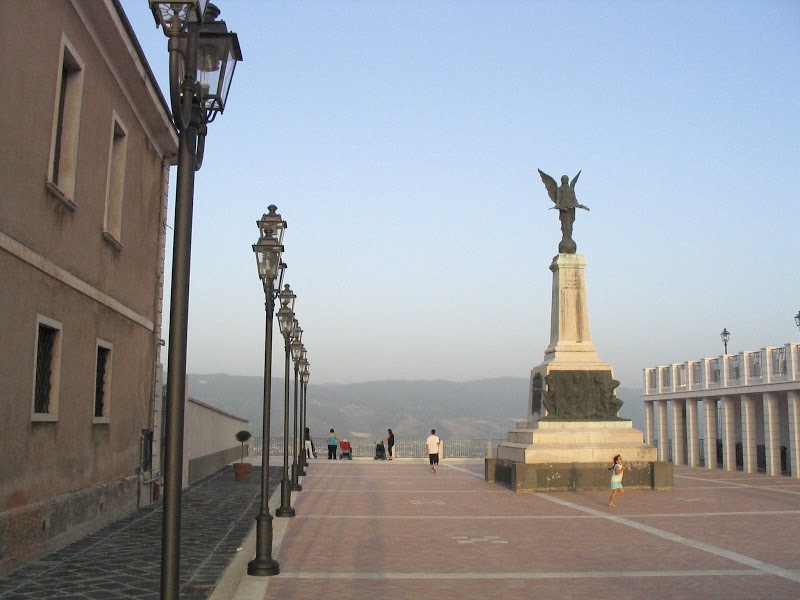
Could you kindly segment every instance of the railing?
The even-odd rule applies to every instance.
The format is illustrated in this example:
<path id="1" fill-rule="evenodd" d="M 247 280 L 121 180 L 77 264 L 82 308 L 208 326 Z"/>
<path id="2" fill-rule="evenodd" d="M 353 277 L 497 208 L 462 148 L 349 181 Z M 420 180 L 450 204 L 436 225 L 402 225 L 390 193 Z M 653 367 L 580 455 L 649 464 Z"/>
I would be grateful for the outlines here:
<path id="1" fill-rule="evenodd" d="M 772 369 L 772 374 L 784 376 L 787 374 L 786 347 L 781 347 L 771 349 Z"/>
<path id="2" fill-rule="evenodd" d="M 716 390 L 749 386 L 763 386 L 775 383 L 800 382 L 800 343 L 791 342 L 780 346 L 763 348 L 731 354 L 651 367 L 644 369 L 644 396 L 654 396 L 681 393 L 685 391 Z"/>
<path id="3" fill-rule="evenodd" d="M 711 362 L 711 381 L 714 383 L 719 383 L 721 379 L 720 359 L 713 359 Z"/>
<path id="4" fill-rule="evenodd" d="M 729 379 L 736 380 L 740 379 L 740 355 L 736 355 L 727 357 L 728 363 L 728 375 Z"/>
<path id="5" fill-rule="evenodd" d="M 670 367 L 664 367 L 661 372 L 662 388 L 671 388 L 671 374 Z"/>
<path id="6" fill-rule="evenodd" d="M 687 383 L 687 372 L 685 364 L 681 364 L 678 368 L 676 376 L 676 386 L 679 388 L 685 388 Z"/>
<path id="7" fill-rule="evenodd" d="M 692 362 L 692 386 L 694 387 L 699 385 L 703 383 L 703 377 L 702 364 L 699 362 Z"/>
<path id="8" fill-rule="evenodd" d="M 754 378 L 760 378 L 762 375 L 762 351 L 757 351 L 749 354 L 748 356 L 749 368 L 750 376 Z"/>
<path id="9" fill-rule="evenodd" d="M 443 439 L 445 458 L 485 458 L 490 451 L 496 456 L 496 447 L 502 440 L 475 439 L 453 440 Z M 395 458 L 427 458 L 424 439 L 400 440 L 396 441 L 394 448 Z M 356 438 L 347 438 L 352 448 L 352 455 L 356 458 L 375 458 L 377 441 L 372 439 Z M 284 451 L 284 441 L 282 436 L 270 438 L 269 448 L 270 456 L 282 456 Z M 327 458 L 328 452 L 326 438 L 313 438 L 313 442 L 318 458 Z M 262 438 L 254 437 L 251 451 L 252 455 L 261 456 L 263 449 Z M 293 438 L 289 438 L 288 448 L 291 456 L 293 445 Z M 337 457 L 341 452 L 337 450 Z"/>
<path id="10" fill-rule="evenodd" d="M 657 389 L 658 382 L 657 379 L 657 373 L 656 369 L 648 369 L 647 372 L 648 385 L 648 389 L 654 390 Z"/>

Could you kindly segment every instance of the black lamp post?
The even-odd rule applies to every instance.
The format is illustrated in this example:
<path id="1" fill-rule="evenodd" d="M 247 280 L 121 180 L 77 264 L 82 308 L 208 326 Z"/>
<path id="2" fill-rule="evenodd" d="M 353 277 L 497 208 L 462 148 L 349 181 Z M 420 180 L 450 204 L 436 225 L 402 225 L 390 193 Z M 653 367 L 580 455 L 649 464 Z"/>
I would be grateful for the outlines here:
<path id="1" fill-rule="evenodd" d="M 299 423 L 298 400 L 299 372 L 299 362 L 302 356 L 303 345 L 301 340 L 302 336 L 302 330 L 295 318 L 295 325 L 293 328 L 293 335 L 290 344 L 290 349 L 294 366 L 294 394 L 293 417 L 293 437 L 292 454 L 293 458 L 291 470 L 291 491 L 302 491 L 302 487 L 299 482 L 299 469 L 298 462 L 300 434 L 298 427 Z"/>
<path id="2" fill-rule="evenodd" d="M 281 305 L 277 315 L 280 329 L 285 341 L 284 408 L 284 430 L 283 434 L 284 448 L 284 468 L 281 483 L 281 504 L 274 514 L 279 517 L 295 517 L 295 510 L 291 506 L 291 493 L 289 475 L 288 453 L 289 425 L 289 413 L 290 343 L 295 314 L 293 309 L 296 297 L 287 283 L 284 288 L 278 295 Z"/>
<path id="3" fill-rule="evenodd" d="M 305 392 L 303 382 L 307 375 L 308 371 L 307 349 L 303 346 L 301 358 L 299 362 L 299 371 L 301 380 L 300 421 L 300 431 L 302 431 L 301 451 L 299 461 L 299 476 L 306 476 L 307 458 L 305 444 L 305 431 L 307 427 L 305 405 Z"/>
<path id="4" fill-rule="evenodd" d="M 724 354 L 727 355 L 727 345 L 730 338 L 730 332 L 725 328 L 724 328 L 720 335 L 724 345 Z"/>
<path id="5" fill-rule="evenodd" d="M 206 0 L 148 0 L 156 22 L 168 38 L 170 92 L 173 122 L 179 133 L 174 229 L 165 425 L 163 525 L 162 530 L 161 599 L 177 600 L 179 594 L 181 493 L 182 485 L 186 363 L 192 220 L 195 173 L 202 164 L 207 124 L 224 110 L 236 62 L 243 59 L 236 34 L 228 31 L 224 22 L 215 20 L 220 10 Z"/>
<path id="6" fill-rule="evenodd" d="M 799 329 L 800 329 L 800 309 L 797 314 L 794 318 L 796 324 Z"/>
<path id="7" fill-rule="evenodd" d="M 301 381 L 303 388 L 303 404 L 304 422 L 308 427 L 307 414 L 307 390 L 310 374 L 310 364 L 304 355 L 305 360 L 305 364 L 304 371 L 301 377 Z M 306 467 L 308 465 L 307 460 L 305 460 Z"/>
<path id="8" fill-rule="evenodd" d="M 272 342 L 273 326 L 274 302 L 281 285 L 285 266 L 281 261 L 283 235 L 287 225 L 276 212 L 277 207 L 270 204 L 266 213 L 258 223 L 261 237 L 253 247 L 256 257 L 259 276 L 262 282 L 266 300 L 265 304 L 266 316 L 262 427 L 262 470 L 260 511 L 256 518 L 256 557 L 248 563 L 247 574 L 255 576 L 270 576 L 279 574 L 279 563 L 271 557 L 273 536 L 272 517 L 268 511 L 269 483 L 271 392 Z"/>

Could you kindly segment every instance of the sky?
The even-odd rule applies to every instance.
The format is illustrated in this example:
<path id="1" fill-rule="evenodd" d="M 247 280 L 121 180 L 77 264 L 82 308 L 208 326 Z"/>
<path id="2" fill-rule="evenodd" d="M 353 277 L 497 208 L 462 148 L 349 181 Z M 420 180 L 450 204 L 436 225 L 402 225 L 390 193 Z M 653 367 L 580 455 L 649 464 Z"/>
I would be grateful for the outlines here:
<path id="1" fill-rule="evenodd" d="M 536 169 L 558 178 L 581 171 L 576 198 L 592 211 L 578 211 L 573 236 L 584 258 L 592 341 L 624 387 L 641 387 L 643 368 L 722 354 L 721 329 L 730 330 L 729 353 L 782 345 L 800 337 L 793 318 L 800 308 L 798 221 L 800 216 L 800 3 L 788 0 L 673 2 L 334 0 L 321 1 L 217 0 L 222 18 L 238 35 L 244 59 L 236 68 L 225 112 L 209 125 L 204 162 L 195 184 L 187 371 L 198 374 L 262 375 L 264 357 L 264 296 L 252 249 L 259 236 L 256 222 L 272 203 L 287 222 L 284 257 L 310 362 L 311 383 L 345 383 L 392 379 L 444 379 L 458 381 L 509 376 L 524 377 L 542 361 L 550 338 L 551 264 L 561 237 L 558 218 Z M 166 98 L 168 61 L 166 36 L 156 28 L 146 0 L 121 1 Z M 283 340 L 275 329 L 273 375 L 283 373 Z M 168 333 L 170 281 L 166 281 L 164 333 Z M 174 219 L 174 167 L 169 226 Z"/>

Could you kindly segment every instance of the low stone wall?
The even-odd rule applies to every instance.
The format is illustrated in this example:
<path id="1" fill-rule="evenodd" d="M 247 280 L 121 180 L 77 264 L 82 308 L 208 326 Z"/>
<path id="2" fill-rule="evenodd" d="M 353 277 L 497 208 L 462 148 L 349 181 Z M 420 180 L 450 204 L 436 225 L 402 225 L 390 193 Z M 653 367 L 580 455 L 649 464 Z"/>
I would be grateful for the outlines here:
<path id="1" fill-rule="evenodd" d="M 610 489 L 610 474 L 607 463 L 556 463 L 528 464 L 499 459 L 486 458 L 485 463 L 485 480 L 502 484 L 517 492 L 605 490 Z M 673 464 L 668 462 L 636 462 L 629 464 L 624 477 L 624 487 L 630 489 L 645 489 L 668 490 L 673 488 Z"/>
<path id="2" fill-rule="evenodd" d="M 185 487 L 196 481 L 214 473 L 226 465 L 239 460 L 241 455 L 241 446 L 234 436 L 241 430 L 248 430 L 249 424 L 247 420 L 234 416 L 190 397 L 186 403 L 185 426 L 183 484 Z M 249 445 L 245 444 L 245 455 L 249 454 Z"/>
<path id="3" fill-rule="evenodd" d="M 80 538 L 136 510 L 140 477 L 132 476 L 27 505 L 0 513 L 0 572 L 7 573 L 37 557 L 55 551 Z"/>
<path id="4" fill-rule="evenodd" d="M 237 444 L 237 447 L 224 450 L 200 457 L 188 460 L 188 477 L 190 484 L 218 471 L 233 462 L 239 462 L 241 455 L 241 449 Z M 245 443 L 245 453 L 248 454 L 248 445 Z"/>

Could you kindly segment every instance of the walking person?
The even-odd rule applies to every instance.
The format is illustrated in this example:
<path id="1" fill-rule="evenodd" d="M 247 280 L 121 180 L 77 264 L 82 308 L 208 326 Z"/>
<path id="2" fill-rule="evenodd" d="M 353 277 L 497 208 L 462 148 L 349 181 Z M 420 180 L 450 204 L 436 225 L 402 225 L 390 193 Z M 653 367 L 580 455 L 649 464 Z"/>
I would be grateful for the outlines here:
<path id="1" fill-rule="evenodd" d="M 442 442 L 440 438 L 436 434 L 435 429 L 431 429 L 431 435 L 426 440 L 426 451 L 429 456 L 429 460 L 431 468 L 431 472 L 436 472 L 436 467 L 439 463 L 439 458 Z"/>
<path id="2" fill-rule="evenodd" d="M 386 447 L 387 447 L 388 460 L 394 460 L 394 450 L 395 440 L 394 435 L 391 429 L 388 429 L 388 435 L 384 437 L 382 441 L 387 441 Z"/>
<path id="3" fill-rule="evenodd" d="M 612 473 L 610 482 L 611 488 L 611 494 L 608 506 L 615 507 L 614 501 L 616 497 L 623 494 L 624 490 L 622 482 L 624 471 L 627 466 L 622 460 L 620 454 L 613 457 L 614 463 L 609 469 Z"/>
<path id="4" fill-rule="evenodd" d="M 334 433 L 334 429 L 330 429 L 329 434 L 326 439 L 328 448 L 328 460 L 336 460 L 337 456 L 337 451 L 339 439 Z"/>
<path id="5" fill-rule="evenodd" d="M 310 429 L 306 426 L 304 437 L 305 441 L 304 445 L 307 459 L 316 458 L 316 451 L 313 442 L 313 440 L 310 434 Z"/>

